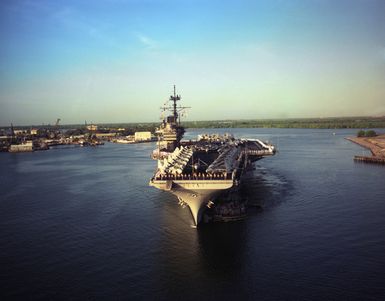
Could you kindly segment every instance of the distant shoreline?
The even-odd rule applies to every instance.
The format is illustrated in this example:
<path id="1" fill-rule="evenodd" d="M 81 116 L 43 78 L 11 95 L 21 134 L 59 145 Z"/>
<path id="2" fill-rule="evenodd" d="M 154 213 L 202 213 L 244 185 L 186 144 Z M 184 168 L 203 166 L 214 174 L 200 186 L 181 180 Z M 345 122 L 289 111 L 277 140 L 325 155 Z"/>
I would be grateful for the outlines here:
<path id="1" fill-rule="evenodd" d="M 380 117 L 344 117 L 322 118 L 301 118 L 279 119 L 266 119 L 244 120 L 219 120 L 197 121 L 182 121 L 182 125 L 186 128 L 292 128 L 315 129 L 360 129 L 381 128 L 385 128 L 385 116 Z M 131 129 L 134 131 L 140 131 L 147 130 L 152 131 L 159 126 L 159 122 L 137 122 L 135 123 L 129 122 L 123 123 L 96 123 L 99 127 L 114 128 L 114 127 L 118 128 L 122 127 Z M 14 125 L 15 128 L 28 129 L 32 127 L 37 128 L 46 128 L 54 126 L 49 124 L 45 125 Z M 63 129 L 78 128 L 84 127 L 84 124 L 64 124 L 59 127 Z M 10 128 L 10 125 L 2 125 L 0 129 L 6 129 Z"/>

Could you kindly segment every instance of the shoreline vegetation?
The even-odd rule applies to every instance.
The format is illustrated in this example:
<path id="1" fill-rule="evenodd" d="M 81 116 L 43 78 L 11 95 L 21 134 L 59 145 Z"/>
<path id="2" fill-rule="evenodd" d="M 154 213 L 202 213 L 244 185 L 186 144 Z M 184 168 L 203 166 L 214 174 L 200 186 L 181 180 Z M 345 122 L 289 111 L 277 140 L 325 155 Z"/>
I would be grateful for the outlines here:
<path id="1" fill-rule="evenodd" d="M 355 117 L 333 118 L 314 118 L 292 119 L 272 119 L 250 120 L 229 120 L 207 121 L 195 121 L 185 122 L 184 124 L 186 128 L 293 128 L 316 129 L 338 129 L 355 128 L 359 129 L 366 128 L 385 128 L 385 116 L 381 117 Z"/>
<path id="2" fill-rule="evenodd" d="M 282 119 L 269 119 L 247 120 L 221 120 L 199 121 L 182 121 L 182 125 L 186 128 L 292 128 L 315 129 L 350 129 L 348 128 L 359 129 L 385 128 L 385 116 L 380 117 L 346 117 L 324 118 L 304 118 Z M 159 125 L 159 122 L 139 122 L 137 123 L 98 123 L 99 129 L 125 128 L 127 132 L 132 133 L 139 131 L 149 131 L 154 132 Z M 72 129 L 85 127 L 85 125 L 79 124 L 61 124 L 60 129 Z M 42 128 L 53 127 L 50 124 L 46 125 L 41 125 L 13 126 L 22 129 L 28 129 L 32 127 L 37 128 Z M 0 129 L 7 129 L 11 126 L 2 126 Z"/>

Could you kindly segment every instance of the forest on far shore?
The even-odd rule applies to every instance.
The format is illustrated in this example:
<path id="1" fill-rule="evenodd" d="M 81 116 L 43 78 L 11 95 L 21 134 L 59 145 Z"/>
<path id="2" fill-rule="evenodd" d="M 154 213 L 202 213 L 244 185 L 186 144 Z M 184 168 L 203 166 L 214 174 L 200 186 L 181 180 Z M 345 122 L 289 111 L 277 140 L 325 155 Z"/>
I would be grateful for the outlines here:
<path id="1" fill-rule="evenodd" d="M 385 128 L 385 116 L 383 117 L 356 117 L 334 118 L 317 118 L 295 119 L 272 119 L 250 120 L 230 120 L 208 121 L 200 121 L 182 122 L 186 128 L 299 128 L 322 129 L 354 128 L 360 129 L 375 128 Z"/>
<path id="2" fill-rule="evenodd" d="M 286 128 L 331 129 L 341 129 L 345 128 L 364 129 L 385 128 L 385 116 L 381 117 L 353 117 L 331 118 L 305 118 L 301 119 L 297 118 L 289 119 L 267 119 L 245 120 L 220 120 L 198 121 L 185 121 L 182 119 L 181 123 L 186 129 L 191 128 Z M 128 133 L 134 133 L 137 131 L 149 131 L 154 132 L 156 128 L 160 126 L 160 122 L 127 123 L 109 123 L 98 124 L 98 132 L 109 132 L 114 130 L 123 128 Z M 86 125 L 76 124 L 61 124 L 59 129 L 85 129 Z M 49 125 L 32 125 L 28 126 L 15 126 L 15 128 L 29 129 L 30 128 L 52 128 L 55 126 Z M 10 126 L 1 128 L 9 130 Z"/>

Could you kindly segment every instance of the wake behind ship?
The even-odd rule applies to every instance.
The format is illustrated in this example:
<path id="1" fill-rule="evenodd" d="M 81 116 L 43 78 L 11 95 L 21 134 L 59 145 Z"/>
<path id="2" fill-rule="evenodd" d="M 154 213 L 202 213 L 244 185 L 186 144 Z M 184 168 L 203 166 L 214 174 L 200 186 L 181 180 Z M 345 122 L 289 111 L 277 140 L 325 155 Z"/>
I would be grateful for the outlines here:
<path id="1" fill-rule="evenodd" d="M 157 148 L 152 152 L 152 158 L 157 160 L 157 168 L 149 184 L 161 190 L 168 191 L 177 196 L 179 203 L 183 206 L 189 206 L 195 225 L 201 223 L 204 211 L 208 208 L 215 211 L 217 215 L 226 214 L 227 209 L 221 210 L 223 204 L 234 202 L 234 196 L 240 187 L 242 179 L 246 172 L 252 169 L 252 164 L 263 157 L 274 155 L 276 151 L 274 146 L 256 139 L 236 139 L 231 135 L 199 135 L 196 141 L 181 141 L 185 131 L 180 122 L 180 114 L 186 107 L 177 106 L 177 102 L 181 100 L 181 95 L 177 95 L 174 87 L 174 94 L 170 96 L 171 105 L 162 108 L 172 113 L 164 119 L 156 132 L 158 136 Z M 245 208 L 237 202 L 235 217 L 244 214 Z"/>

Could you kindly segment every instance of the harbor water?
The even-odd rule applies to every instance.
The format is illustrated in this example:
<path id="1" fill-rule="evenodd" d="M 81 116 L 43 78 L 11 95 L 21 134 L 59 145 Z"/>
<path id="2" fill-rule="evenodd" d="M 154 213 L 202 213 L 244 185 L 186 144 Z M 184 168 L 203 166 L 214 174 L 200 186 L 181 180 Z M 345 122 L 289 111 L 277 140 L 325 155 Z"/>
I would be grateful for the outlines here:
<path id="1" fill-rule="evenodd" d="M 274 156 L 256 162 L 253 176 L 245 180 L 242 195 L 250 204 L 247 218 L 242 221 L 201 225 L 195 230 L 188 208 L 181 208 L 173 195 L 147 186 L 157 163 L 149 157 L 156 143 L 129 144 L 107 144 L 97 147 L 56 148 L 48 151 L 12 154 L 0 152 L 0 300 L 239 300 L 383 300 L 385 295 L 385 167 L 380 165 L 353 162 L 354 155 L 369 154 L 365 150 L 343 138 L 355 134 L 357 130 L 261 129 L 211 129 L 207 130 L 188 130 L 184 139 L 191 139 L 200 133 L 231 133 L 238 137 L 268 140 L 277 146 L 279 152 Z"/>

